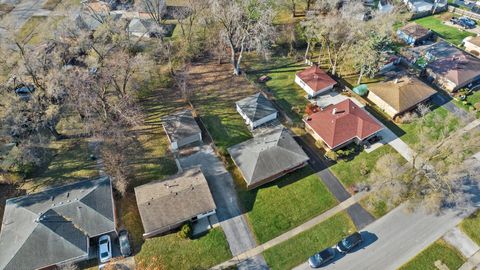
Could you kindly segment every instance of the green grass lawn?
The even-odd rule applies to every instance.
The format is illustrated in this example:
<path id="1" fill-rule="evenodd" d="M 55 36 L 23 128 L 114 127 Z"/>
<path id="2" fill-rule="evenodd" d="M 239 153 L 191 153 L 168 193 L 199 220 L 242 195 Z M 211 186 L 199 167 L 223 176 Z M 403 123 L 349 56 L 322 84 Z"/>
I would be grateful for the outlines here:
<path id="1" fill-rule="evenodd" d="M 420 253 L 410 261 L 401 267 L 399 270 L 437 270 L 438 268 L 434 265 L 435 261 L 440 261 L 444 264 L 450 269 L 458 269 L 465 261 L 461 254 L 455 249 L 442 240 L 438 240 Z"/>
<path id="2" fill-rule="evenodd" d="M 356 184 L 364 182 L 367 180 L 369 172 L 373 170 L 378 160 L 381 157 L 387 154 L 392 154 L 396 155 L 400 159 L 404 159 L 389 145 L 385 145 L 369 153 L 363 151 L 350 160 L 338 160 L 336 164 L 330 167 L 331 170 L 337 177 L 347 189 L 352 187 Z M 362 170 L 367 173 L 362 175 Z"/>
<path id="3" fill-rule="evenodd" d="M 421 132 L 427 132 L 429 139 L 434 141 L 439 139 L 445 127 L 450 133 L 459 127 L 459 120 L 450 113 L 443 107 L 437 107 L 430 112 L 426 115 L 424 120 L 417 119 L 407 124 L 401 124 L 397 125 L 406 133 L 400 138 L 409 145 L 414 146 L 419 140 L 417 135 Z M 438 123 L 443 121 L 443 127 L 438 127 Z"/>
<path id="4" fill-rule="evenodd" d="M 431 16 L 420 18 L 413 21 L 423 26 L 432 30 L 438 34 L 447 41 L 456 45 L 460 45 L 465 37 L 470 36 L 475 36 L 474 34 L 454 27 L 443 24 L 442 19 L 437 15 L 433 15 L 435 16 Z"/>
<path id="5" fill-rule="evenodd" d="M 467 96 L 465 101 L 466 101 L 467 105 L 466 103 L 465 105 L 463 101 L 455 100 L 454 98 L 453 102 L 454 104 L 468 112 L 469 112 L 475 107 L 473 107 L 476 103 L 480 103 L 480 91 L 477 90 L 470 95 Z M 476 113 L 476 117 L 479 118 L 480 118 L 480 111 L 477 111 Z"/>
<path id="6" fill-rule="evenodd" d="M 172 234 L 147 240 L 142 247 L 141 251 L 136 255 L 135 259 L 138 267 L 142 269 L 182 270 L 199 269 L 206 269 L 231 258 L 232 256 L 230 252 L 228 243 L 221 228 L 216 228 L 211 230 L 205 235 L 193 240 L 179 238 L 176 234 Z"/>
<path id="7" fill-rule="evenodd" d="M 290 269 L 306 261 L 313 254 L 325 248 L 332 246 L 345 236 L 354 232 L 355 228 L 353 223 L 345 212 L 343 212 L 334 216 L 306 231 L 278 245 L 266 250 L 263 254 L 266 261 L 272 270 Z"/>
<path id="8" fill-rule="evenodd" d="M 474 241 L 478 244 L 480 245 L 480 212 L 477 211 L 476 213 L 465 219 L 464 219 L 460 225 L 460 227 L 465 234 L 466 234 Z"/>
<path id="9" fill-rule="evenodd" d="M 334 197 L 328 190 L 319 177 L 315 174 L 309 166 L 282 177 L 282 178 L 264 186 L 250 191 L 240 191 L 241 200 L 246 211 L 248 211 L 247 215 L 253 230 L 258 241 L 263 243 L 303 223 L 336 205 L 337 201 Z"/>

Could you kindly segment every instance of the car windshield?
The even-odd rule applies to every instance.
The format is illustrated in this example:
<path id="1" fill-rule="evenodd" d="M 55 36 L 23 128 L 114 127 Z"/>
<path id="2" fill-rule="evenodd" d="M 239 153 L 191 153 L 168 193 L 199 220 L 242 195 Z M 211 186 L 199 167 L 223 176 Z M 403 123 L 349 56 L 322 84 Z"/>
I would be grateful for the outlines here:
<path id="1" fill-rule="evenodd" d="M 107 243 L 109 241 L 107 240 L 101 240 L 100 243 L 102 245 Z"/>
<path id="2" fill-rule="evenodd" d="M 126 237 L 121 237 L 120 239 L 119 237 L 120 243 L 122 246 L 128 245 L 128 241 Z"/>
<path id="3" fill-rule="evenodd" d="M 342 243 L 344 247 L 349 248 L 350 248 L 352 244 L 350 240 L 351 239 L 346 238 L 342 240 Z"/>
<path id="4" fill-rule="evenodd" d="M 108 255 L 108 252 L 103 252 L 102 254 L 101 252 L 101 257 L 104 258 L 108 257 L 109 253 Z"/>

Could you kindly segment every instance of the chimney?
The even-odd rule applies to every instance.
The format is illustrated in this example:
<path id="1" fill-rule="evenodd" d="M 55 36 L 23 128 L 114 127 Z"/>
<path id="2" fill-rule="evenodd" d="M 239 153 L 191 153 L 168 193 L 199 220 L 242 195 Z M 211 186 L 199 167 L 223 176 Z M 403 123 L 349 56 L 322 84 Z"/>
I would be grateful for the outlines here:
<path id="1" fill-rule="evenodd" d="M 333 108 L 332 114 L 335 115 L 337 111 L 337 109 L 335 108 Z"/>

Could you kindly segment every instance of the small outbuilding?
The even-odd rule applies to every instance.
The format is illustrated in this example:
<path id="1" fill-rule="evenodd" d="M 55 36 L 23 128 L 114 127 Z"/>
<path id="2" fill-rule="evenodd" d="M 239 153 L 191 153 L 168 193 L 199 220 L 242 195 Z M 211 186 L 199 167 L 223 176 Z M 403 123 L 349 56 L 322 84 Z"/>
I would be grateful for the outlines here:
<path id="1" fill-rule="evenodd" d="M 330 91 L 338 83 L 334 79 L 329 76 L 326 72 L 316 65 L 315 65 L 297 73 L 295 78 L 295 82 L 307 93 L 309 98 L 312 98 L 320 94 Z"/>
<path id="2" fill-rule="evenodd" d="M 162 122 L 163 126 L 171 145 L 172 150 L 177 150 L 182 147 L 193 143 L 202 141 L 202 137 L 201 130 L 193 116 L 191 110 L 187 109 L 167 116 L 162 118 Z"/>
<path id="3" fill-rule="evenodd" d="M 433 37 L 433 32 L 426 28 L 414 22 L 413 22 L 404 26 L 397 30 L 397 34 L 399 38 L 405 42 L 407 44 L 411 46 L 421 45 L 422 44 Z"/>
<path id="4" fill-rule="evenodd" d="M 184 171 L 166 180 L 152 182 L 135 188 L 136 199 L 142 222 L 144 229 L 143 237 L 148 238 L 170 231 L 179 227 L 189 221 L 195 221 L 207 217 L 216 213 L 216 206 L 211 193 L 206 179 L 200 168 L 196 168 Z"/>
<path id="5" fill-rule="evenodd" d="M 369 85 L 369 91 L 368 98 L 386 113 L 393 118 L 402 113 L 411 110 L 417 106 L 418 104 L 426 101 L 436 94 L 436 91 L 415 77 L 404 76 L 390 81 L 373 84 Z"/>
<path id="6" fill-rule="evenodd" d="M 162 36 L 162 28 L 158 26 L 156 22 L 152 19 L 133 18 L 128 25 L 127 30 L 128 34 L 133 36 L 149 38 L 158 37 Z"/>
<path id="7" fill-rule="evenodd" d="M 258 93 L 253 95 L 236 102 L 236 108 L 239 113 L 245 120 L 247 125 L 249 125 L 251 129 L 255 129 L 255 128 L 273 120 L 277 118 L 278 112 L 270 101 L 261 93 Z"/>
<path id="8" fill-rule="evenodd" d="M 264 132 L 247 141 L 241 143 L 229 148 L 228 151 L 232 159 L 240 171 L 247 185 L 247 189 L 252 189 L 272 181 L 288 173 L 296 170 L 306 165 L 309 159 L 303 150 L 285 127 L 281 126 Z"/>

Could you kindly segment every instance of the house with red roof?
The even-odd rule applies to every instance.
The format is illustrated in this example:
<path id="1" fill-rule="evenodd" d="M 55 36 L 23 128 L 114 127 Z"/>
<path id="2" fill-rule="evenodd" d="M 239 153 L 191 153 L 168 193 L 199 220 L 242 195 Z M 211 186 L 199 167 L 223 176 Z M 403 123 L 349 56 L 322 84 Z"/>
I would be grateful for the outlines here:
<path id="1" fill-rule="evenodd" d="M 352 142 L 359 144 L 368 139 L 374 136 L 383 129 L 382 125 L 362 108 L 349 99 L 347 99 L 337 104 L 328 106 L 322 109 L 310 110 L 309 116 L 304 119 L 306 131 L 310 134 L 317 140 L 323 141 L 329 149 L 336 150 L 341 148 Z"/>
<path id="2" fill-rule="evenodd" d="M 315 65 L 304 70 L 297 73 L 295 78 L 295 82 L 307 93 L 309 98 L 314 97 L 322 93 L 324 93 L 332 89 L 337 83 L 334 79 L 330 77 L 327 73 L 317 66 Z"/>

